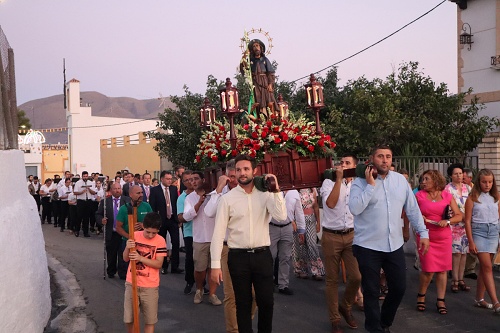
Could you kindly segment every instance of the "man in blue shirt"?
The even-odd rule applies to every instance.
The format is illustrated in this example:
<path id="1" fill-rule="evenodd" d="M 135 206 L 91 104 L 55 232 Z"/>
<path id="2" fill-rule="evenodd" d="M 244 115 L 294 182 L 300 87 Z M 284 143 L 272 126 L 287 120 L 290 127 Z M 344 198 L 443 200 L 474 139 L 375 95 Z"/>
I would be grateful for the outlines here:
<path id="1" fill-rule="evenodd" d="M 350 193 L 349 208 L 354 217 L 354 231 L 353 252 L 357 260 L 362 277 L 362 284 L 364 297 L 365 329 L 370 332 L 390 332 L 389 328 L 392 324 L 397 310 L 405 292 L 406 286 L 406 268 L 403 247 L 404 242 L 402 229 L 403 223 L 402 214 L 403 208 L 413 228 L 420 236 L 419 250 L 424 254 L 429 250 L 429 236 L 416 200 L 406 180 L 402 175 L 390 170 L 392 159 L 392 150 L 387 146 L 378 146 L 372 150 L 370 157 L 373 167 L 366 167 L 365 178 L 357 177 L 354 181 Z M 381 267 L 385 271 L 389 290 L 381 309 L 379 305 L 379 284 Z M 378 175 L 375 179 L 372 170 L 377 169 Z"/>

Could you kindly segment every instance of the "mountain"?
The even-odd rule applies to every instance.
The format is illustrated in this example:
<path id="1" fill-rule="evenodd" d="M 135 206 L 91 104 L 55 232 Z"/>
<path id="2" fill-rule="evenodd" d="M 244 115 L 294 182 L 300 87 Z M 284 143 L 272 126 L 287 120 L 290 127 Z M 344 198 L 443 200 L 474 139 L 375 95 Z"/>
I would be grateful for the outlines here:
<path id="1" fill-rule="evenodd" d="M 92 116 L 97 116 L 123 118 L 146 119 L 154 118 L 166 108 L 176 108 L 169 98 L 165 98 L 164 104 L 161 99 L 152 99 L 142 100 L 126 97 L 109 97 L 96 91 L 81 92 L 81 104 L 91 106 Z M 29 119 L 33 129 L 57 129 L 66 127 L 66 119 L 64 107 L 64 95 L 58 95 L 30 101 L 18 106 L 18 108 L 25 111 L 26 115 Z M 56 144 L 60 143 L 67 144 L 67 130 L 61 131 L 57 130 L 52 132 L 44 132 L 46 143 Z"/>

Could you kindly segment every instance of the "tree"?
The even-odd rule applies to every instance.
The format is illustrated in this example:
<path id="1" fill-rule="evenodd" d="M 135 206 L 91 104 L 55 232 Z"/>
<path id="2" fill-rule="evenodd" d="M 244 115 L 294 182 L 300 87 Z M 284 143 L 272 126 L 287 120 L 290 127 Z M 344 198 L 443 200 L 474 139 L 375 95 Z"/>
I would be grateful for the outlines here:
<path id="1" fill-rule="evenodd" d="M 414 155 L 449 155 L 464 156 L 478 145 L 486 133 L 500 124 L 499 119 L 478 115 L 482 107 L 474 98 L 468 106 L 464 104 L 466 97 L 472 92 L 451 95 L 444 83 L 436 85 L 432 79 L 419 71 L 417 62 L 402 63 L 397 73 L 393 73 L 384 80 L 378 79 L 368 80 L 364 77 L 349 82 L 330 100 L 325 98 L 331 109 L 325 120 L 325 131 L 330 134 L 338 144 L 337 151 L 341 153 L 349 151 L 366 156 L 372 146 L 384 143 L 390 145 L 395 155 L 401 154 L 405 147 L 409 147 Z"/>
<path id="2" fill-rule="evenodd" d="M 26 117 L 26 113 L 24 110 L 18 109 L 18 123 L 19 129 L 27 130 L 31 129 L 32 126 L 30 122 L 30 119 Z"/>
<path id="3" fill-rule="evenodd" d="M 162 131 L 152 131 L 147 134 L 157 140 L 157 144 L 154 148 L 159 154 L 162 157 L 168 158 L 174 165 L 183 165 L 189 168 L 195 168 L 194 160 L 201 135 L 199 108 L 203 105 L 204 100 L 204 96 L 190 92 L 188 87 L 184 86 L 184 96 L 171 96 L 170 99 L 177 107 L 176 109 L 169 108 L 165 109 L 164 113 L 159 113 L 159 120 L 157 125 Z M 206 95 L 209 99 L 212 105 L 217 105 L 217 90 L 220 85 L 214 77 L 210 75 L 207 80 L 207 88 Z"/>

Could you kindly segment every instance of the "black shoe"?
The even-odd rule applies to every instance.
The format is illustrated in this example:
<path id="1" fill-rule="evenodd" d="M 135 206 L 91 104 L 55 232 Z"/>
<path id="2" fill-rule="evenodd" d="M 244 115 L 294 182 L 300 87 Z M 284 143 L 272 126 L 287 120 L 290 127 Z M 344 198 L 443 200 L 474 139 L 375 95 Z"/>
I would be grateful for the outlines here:
<path id="1" fill-rule="evenodd" d="M 48 222 L 48 224 L 52 224 L 52 222 Z"/>
<path id="2" fill-rule="evenodd" d="M 391 333 L 390 329 L 388 328 L 390 327 L 383 327 L 383 332 L 386 333 Z"/>
<path id="3" fill-rule="evenodd" d="M 91 236 L 87 233 L 84 233 L 84 237 L 88 237 L 87 238 Z"/>
<path id="4" fill-rule="evenodd" d="M 191 284 L 187 283 L 184 289 L 184 294 L 187 295 L 191 294 L 192 292 L 192 290 L 193 284 Z"/>
<path id="5" fill-rule="evenodd" d="M 209 293 L 209 288 L 208 290 L 205 286 L 203 289 L 203 295 L 208 295 Z"/>
<path id="6" fill-rule="evenodd" d="M 56 224 L 54 224 L 54 228 L 57 228 L 59 226 Z"/>
<path id="7" fill-rule="evenodd" d="M 285 288 L 279 289 L 278 288 L 278 292 L 286 295 L 292 295 L 294 294 L 292 290 L 290 288 L 286 287 Z"/>
<path id="8" fill-rule="evenodd" d="M 185 252 L 185 247 L 180 247 L 179 250 L 179 252 L 181 252 L 185 253 L 186 251 Z"/>
<path id="9" fill-rule="evenodd" d="M 109 279 L 110 277 L 111 279 L 115 278 L 115 275 L 113 274 L 109 274 L 107 275 Z"/>
<path id="10" fill-rule="evenodd" d="M 74 233 L 75 237 L 79 237 L 79 232 L 77 231 L 75 232 Z"/>
<path id="11" fill-rule="evenodd" d="M 126 276 L 119 276 L 120 280 L 126 280 Z"/>
<path id="12" fill-rule="evenodd" d="M 168 273 L 166 269 L 162 268 L 161 269 L 161 274 L 165 275 L 166 274 Z"/>
<path id="13" fill-rule="evenodd" d="M 173 269 L 172 268 L 171 273 L 176 274 L 180 274 L 184 273 L 184 269 L 182 269 L 176 268 L 178 269 Z"/>
<path id="14" fill-rule="evenodd" d="M 477 280 L 477 274 L 473 272 L 474 273 L 465 274 L 464 277 L 467 278 L 475 280 Z"/>
<path id="15" fill-rule="evenodd" d="M 60 232 L 64 232 L 64 229 L 60 229 Z"/>

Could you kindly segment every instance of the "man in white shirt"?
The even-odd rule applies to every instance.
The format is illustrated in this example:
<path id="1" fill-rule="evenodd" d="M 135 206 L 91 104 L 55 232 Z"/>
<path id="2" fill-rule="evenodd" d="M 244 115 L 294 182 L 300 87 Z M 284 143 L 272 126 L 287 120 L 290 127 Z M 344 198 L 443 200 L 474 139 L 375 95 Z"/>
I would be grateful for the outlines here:
<path id="1" fill-rule="evenodd" d="M 58 224 L 60 228 L 60 232 L 64 232 L 66 225 L 66 220 L 69 215 L 69 206 L 68 202 L 69 196 L 72 192 L 71 180 L 69 177 L 65 177 L 64 181 L 62 180 L 58 183 L 63 183 L 63 185 L 59 186 L 57 190 L 59 195 L 60 203 L 60 208 Z M 70 228 L 69 218 L 68 220 L 67 227 Z"/>
<path id="2" fill-rule="evenodd" d="M 191 179 L 194 191 L 187 196 L 184 203 L 184 209 L 183 218 L 187 221 L 192 220 L 194 271 L 196 287 L 196 292 L 194 298 L 194 303 L 197 304 L 201 303 L 203 298 L 203 285 L 208 272 L 210 275 L 210 244 L 212 239 L 215 223 L 215 218 L 206 216 L 204 209 L 208 201 L 204 189 L 204 176 L 202 172 L 193 171 Z M 221 305 L 222 303 L 218 298 L 216 294 L 217 284 L 209 278 L 209 302 L 215 305 Z"/>
<path id="3" fill-rule="evenodd" d="M 82 171 L 82 178 L 75 183 L 74 190 L 74 194 L 76 195 L 77 203 L 77 219 L 76 224 L 74 230 L 74 236 L 79 237 L 80 229 L 83 229 L 84 237 L 90 237 L 89 233 L 89 229 L 91 206 L 92 202 L 91 198 L 96 192 L 91 181 L 88 180 L 88 176 L 89 176 L 87 171 Z"/>
<path id="4" fill-rule="evenodd" d="M 274 262 L 278 256 L 279 265 L 278 272 L 278 292 L 287 295 L 293 295 L 293 291 L 289 287 L 289 282 L 290 262 L 293 244 L 293 228 L 292 221 L 296 221 L 300 244 L 304 243 L 305 223 L 305 219 L 301 203 L 300 195 L 297 190 L 288 190 L 285 195 L 285 201 L 287 212 L 287 218 L 283 221 L 277 221 L 276 219 L 272 219 L 269 224 L 270 237 L 271 243 L 271 251 Z"/>
<path id="5" fill-rule="evenodd" d="M 354 235 L 354 227 L 353 216 L 348 207 L 352 178 L 343 178 L 343 169 L 348 169 L 356 167 L 357 159 L 355 155 L 347 154 L 341 160 L 341 165 L 335 169 L 336 180 L 325 179 L 320 190 L 323 202 L 322 235 L 322 247 L 323 251 L 326 277 L 326 287 L 325 292 L 328 306 L 329 316 L 332 326 L 332 333 L 339 333 L 343 332 L 340 326 L 340 319 L 342 314 L 350 328 L 358 327 L 351 312 L 351 308 L 360 285 L 361 279 L 357 261 L 352 252 L 352 246 Z M 344 296 L 340 302 L 338 297 L 339 271 L 341 259 L 343 260 L 348 278 Z"/>
<path id="6" fill-rule="evenodd" d="M 229 250 L 228 265 L 232 280 L 236 301 L 238 329 L 240 333 L 248 333 L 252 332 L 251 310 L 252 306 L 252 285 L 254 286 L 258 309 L 258 332 L 266 333 L 272 331 L 273 306 L 274 302 L 273 295 L 273 269 L 272 256 L 270 251 L 269 222 L 272 217 L 279 221 L 287 218 L 285 202 L 280 190 L 275 176 L 267 173 L 266 178 L 275 178 L 277 187 L 275 193 L 263 192 L 256 189 L 252 180 L 257 170 L 256 160 L 248 155 L 239 155 L 235 158 L 236 166 L 236 175 L 239 185 L 235 188 L 220 198 L 217 210 L 215 228 L 210 249 L 211 255 L 211 277 L 218 285 L 222 281 L 221 256 L 226 230 L 228 231 L 228 244 Z"/>

